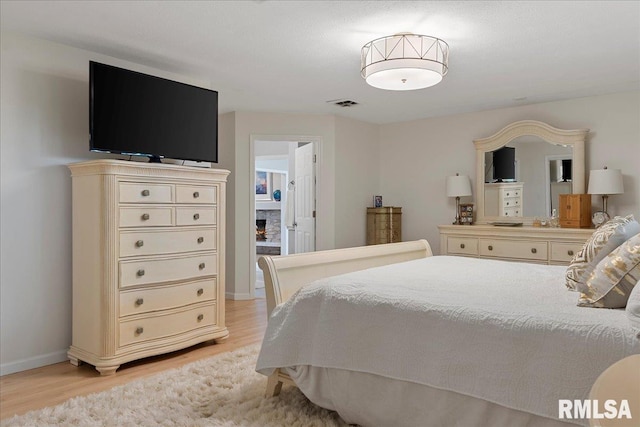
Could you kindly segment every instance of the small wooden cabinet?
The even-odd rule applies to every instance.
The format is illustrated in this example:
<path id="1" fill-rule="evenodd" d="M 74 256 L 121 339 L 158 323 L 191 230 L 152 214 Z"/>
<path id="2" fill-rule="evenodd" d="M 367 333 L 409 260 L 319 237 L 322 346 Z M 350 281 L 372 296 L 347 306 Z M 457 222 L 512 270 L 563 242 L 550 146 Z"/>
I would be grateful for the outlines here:
<path id="1" fill-rule="evenodd" d="M 382 244 L 389 243 L 400 242 L 402 238 L 401 223 L 402 207 L 381 207 L 379 208 L 367 208 L 367 245 Z"/>
<path id="2" fill-rule="evenodd" d="M 559 197 L 559 218 L 560 226 L 564 228 L 590 228 L 592 224 L 591 221 L 591 196 L 588 194 L 561 194 Z"/>
<path id="3" fill-rule="evenodd" d="M 73 230 L 73 289 L 72 344 L 67 354 L 72 364 L 77 365 L 82 361 L 92 364 L 103 375 L 113 374 L 122 363 L 183 348 L 209 340 L 222 341 L 230 334 L 225 325 L 224 295 L 225 190 L 228 171 L 224 170 L 113 160 L 96 160 L 70 165 L 72 176 Z"/>

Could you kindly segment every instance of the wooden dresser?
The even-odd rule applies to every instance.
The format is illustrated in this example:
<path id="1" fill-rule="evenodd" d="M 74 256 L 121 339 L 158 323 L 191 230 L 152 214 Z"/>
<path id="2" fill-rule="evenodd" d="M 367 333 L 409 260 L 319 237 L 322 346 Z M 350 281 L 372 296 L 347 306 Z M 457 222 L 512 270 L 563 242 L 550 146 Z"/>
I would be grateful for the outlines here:
<path id="1" fill-rule="evenodd" d="M 523 190 L 524 184 L 521 182 L 511 182 L 507 183 L 484 183 L 485 193 L 485 216 L 491 216 L 518 217 L 523 217 Z"/>
<path id="2" fill-rule="evenodd" d="M 367 209 L 367 245 L 391 243 L 400 242 L 402 237 L 401 207 L 385 207 L 375 208 L 371 207 Z"/>
<path id="3" fill-rule="evenodd" d="M 225 284 L 224 279 L 225 189 L 228 171 L 194 167 L 113 160 L 98 160 L 69 165 L 72 175 L 73 230 L 73 295 L 72 344 L 67 354 L 71 362 L 76 365 L 83 361 L 93 365 L 102 375 L 113 374 L 122 363 L 187 347 L 208 340 L 223 340 L 228 336 L 224 307 Z"/>
<path id="4" fill-rule="evenodd" d="M 530 226 L 508 227 L 502 227 L 490 225 L 442 225 L 438 227 L 440 231 L 440 254 L 445 255 L 454 255 L 548 264 L 567 265 L 571 260 L 574 254 L 578 252 L 594 230 L 590 229 L 577 229 L 534 227 Z"/>

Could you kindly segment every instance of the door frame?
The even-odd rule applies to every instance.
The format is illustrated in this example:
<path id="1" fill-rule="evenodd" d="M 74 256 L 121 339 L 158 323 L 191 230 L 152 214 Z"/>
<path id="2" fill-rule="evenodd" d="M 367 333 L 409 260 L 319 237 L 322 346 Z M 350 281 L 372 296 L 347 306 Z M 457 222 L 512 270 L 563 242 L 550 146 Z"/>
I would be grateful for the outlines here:
<path id="1" fill-rule="evenodd" d="M 322 187 L 322 178 L 321 174 L 323 157 L 322 152 L 323 146 L 322 141 L 322 137 L 318 136 L 282 135 L 267 135 L 251 134 L 249 148 L 249 181 L 250 185 L 249 194 L 249 206 L 251 207 L 249 215 L 249 224 L 246 225 L 249 229 L 249 248 L 250 252 L 249 261 L 249 289 L 251 298 L 255 298 L 256 270 L 255 266 L 257 259 L 256 255 L 255 224 L 256 219 L 255 210 L 255 145 L 257 141 L 272 142 L 309 142 L 313 144 L 316 157 L 315 171 L 316 181 L 315 192 L 316 204 L 318 202 Z M 318 230 L 325 227 L 325 222 L 319 212 L 318 206 L 316 206 L 316 225 L 315 229 L 316 247 L 318 251 L 317 239 L 318 235 Z"/>

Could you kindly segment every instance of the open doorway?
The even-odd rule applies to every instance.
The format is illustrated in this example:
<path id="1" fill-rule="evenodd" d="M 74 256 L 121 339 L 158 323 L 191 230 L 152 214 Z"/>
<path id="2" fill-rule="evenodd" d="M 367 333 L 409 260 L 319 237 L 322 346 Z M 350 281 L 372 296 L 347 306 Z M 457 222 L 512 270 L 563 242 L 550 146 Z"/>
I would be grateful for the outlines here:
<path id="1" fill-rule="evenodd" d="M 284 140 L 276 137 L 252 138 L 252 183 L 255 182 L 255 187 L 252 191 L 252 201 L 255 208 L 250 216 L 251 227 L 255 229 L 255 241 L 251 242 L 250 248 L 255 270 L 250 273 L 253 291 L 258 298 L 264 295 L 264 280 L 262 272 L 257 265 L 257 258 L 263 255 L 279 255 L 315 251 L 316 218 L 317 150 L 317 142 L 293 140 L 289 137 Z"/>

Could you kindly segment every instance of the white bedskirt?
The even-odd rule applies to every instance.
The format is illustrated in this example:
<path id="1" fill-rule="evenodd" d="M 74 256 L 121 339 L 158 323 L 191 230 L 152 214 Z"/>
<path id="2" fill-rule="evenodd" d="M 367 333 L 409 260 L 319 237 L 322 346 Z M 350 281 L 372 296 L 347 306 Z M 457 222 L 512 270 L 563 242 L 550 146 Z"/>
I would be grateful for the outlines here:
<path id="1" fill-rule="evenodd" d="M 310 366 L 368 373 L 392 379 L 412 382 L 477 398 L 509 408 L 553 419 L 557 419 L 559 399 L 586 399 L 593 383 L 600 373 L 617 361 L 629 355 L 640 353 L 640 343 L 627 321 L 624 311 L 576 307 L 577 294 L 564 287 L 564 267 L 442 256 L 436 256 L 323 279 L 303 288 L 288 301 L 275 309 L 270 319 L 256 369 L 267 376 L 279 367 Z"/>

